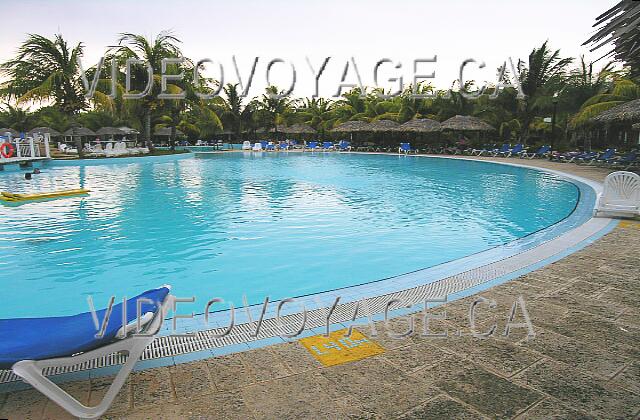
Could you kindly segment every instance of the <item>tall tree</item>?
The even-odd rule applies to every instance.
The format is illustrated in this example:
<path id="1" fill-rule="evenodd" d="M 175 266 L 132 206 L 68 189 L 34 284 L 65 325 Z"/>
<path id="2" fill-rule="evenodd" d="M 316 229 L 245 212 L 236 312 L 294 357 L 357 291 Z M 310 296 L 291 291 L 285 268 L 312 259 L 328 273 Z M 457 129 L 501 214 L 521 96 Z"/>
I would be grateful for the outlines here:
<path id="1" fill-rule="evenodd" d="M 593 27 L 600 27 L 598 31 L 582 45 L 591 44 L 594 51 L 607 45 L 613 44 L 613 48 L 604 55 L 604 57 L 612 57 L 627 64 L 630 68 L 632 77 L 640 77 L 640 2 L 633 0 L 623 0 L 596 18 L 596 22 Z"/>
<path id="2" fill-rule="evenodd" d="M 520 118 L 522 126 L 522 136 L 525 144 L 529 136 L 529 127 L 537 111 L 544 109 L 549 107 L 554 95 L 563 89 L 565 81 L 565 71 L 568 65 L 572 62 L 573 58 L 560 58 L 560 50 L 551 51 L 546 41 L 538 48 L 534 48 L 529 56 L 527 64 L 520 62 L 518 63 L 519 71 L 519 78 L 525 98 L 523 100 Z"/>
<path id="3" fill-rule="evenodd" d="M 151 138 L 151 122 L 153 113 L 161 108 L 165 104 L 157 97 L 161 90 L 160 76 L 162 68 L 162 60 L 166 58 L 181 58 L 182 54 L 178 45 L 181 41 L 168 31 L 162 31 L 153 39 L 148 39 L 141 35 L 130 33 L 122 33 L 118 41 L 116 52 L 120 60 L 120 64 L 124 65 L 127 59 L 134 58 L 148 63 L 153 71 L 153 79 L 151 91 L 145 97 L 128 102 L 136 102 L 133 106 L 139 109 L 142 119 L 143 135 L 148 147 L 152 147 Z M 133 90 L 137 92 L 143 92 L 148 82 L 147 69 L 143 66 L 131 66 L 131 82 Z"/>
<path id="4" fill-rule="evenodd" d="M 26 41 L 21 45 L 15 57 L 0 65 L 0 74 L 7 79 L 0 87 L 0 95 L 13 99 L 19 103 L 24 102 L 52 102 L 64 112 L 69 115 L 74 114 L 86 108 L 88 104 L 85 99 L 78 63 L 78 58 L 82 56 L 83 50 L 83 43 L 78 43 L 75 47 L 71 48 L 60 34 L 51 39 L 35 34 L 29 34 Z"/>

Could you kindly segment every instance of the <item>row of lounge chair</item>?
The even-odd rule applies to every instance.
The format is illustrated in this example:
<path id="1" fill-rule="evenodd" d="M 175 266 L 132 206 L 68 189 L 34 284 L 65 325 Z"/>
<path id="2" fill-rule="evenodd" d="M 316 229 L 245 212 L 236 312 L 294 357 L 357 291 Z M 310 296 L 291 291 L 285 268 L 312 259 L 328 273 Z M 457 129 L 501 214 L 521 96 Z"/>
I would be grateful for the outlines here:
<path id="1" fill-rule="evenodd" d="M 100 143 L 93 145 L 86 143 L 83 148 L 83 152 L 89 156 L 98 157 L 112 157 L 130 155 L 146 154 L 149 153 L 149 149 L 145 147 L 127 147 L 125 142 L 117 142 L 115 143 L 107 142 L 104 149 Z M 63 143 L 58 146 L 58 150 L 62 153 L 67 154 L 78 154 L 77 149 L 69 146 Z"/>
<path id="2" fill-rule="evenodd" d="M 261 151 L 287 151 L 293 149 L 299 149 L 303 151 L 309 150 L 312 151 L 351 151 L 350 141 L 342 140 L 335 144 L 327 141 L 321 143 L 316 141 L 305 142 L 305 143 L 299 145 L 296 141 L 291 141 L 278 143 L 263 141 L 257 142 L 252 145 L 247 141 L 243 142 L 242 149 L 244 150 Z"/>
<path id="3" fill-rule="evenodd" d="M 610 148 L 601 153 L 593 152 L 571 152 L 560 154 L 553 154 L 550 159 L 555 161 L 567 163 L 575 163 L 581 165 L 589 165 L 613 168 L 621 168 L 627 170 L 633 167 L 640 167 L 640 156 L 637 150 L 633 150 L 623 155 L 619 156 L 615 148 Z"/>

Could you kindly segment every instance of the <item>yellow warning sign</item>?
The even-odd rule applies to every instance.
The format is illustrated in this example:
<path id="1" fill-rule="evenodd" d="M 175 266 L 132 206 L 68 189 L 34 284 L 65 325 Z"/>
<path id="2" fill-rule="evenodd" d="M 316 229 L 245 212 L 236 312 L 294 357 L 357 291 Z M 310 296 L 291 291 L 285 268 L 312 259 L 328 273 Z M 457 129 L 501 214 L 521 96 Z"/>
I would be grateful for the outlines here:
<path id="1" fill-rule="evenodd" d="M 629 220 L 623 220 L 625 221 L 621 221 L 618 225 L 618 227 L 623 228 L 640 228 L 640 222 Z"/>
<path id="2" fill-rule="evenodd" d="M 380 345 L 369 339 L 360 332 L 354 328 L 350 336 L 346 336 L 348 329 L 344 329 L 333 332 L 327 337 L 323 334 L 301 339 L 300 342 L 313 356 L 325 366 L 332 366 L 359 360 L 383 353 L 384 349 Z"/>

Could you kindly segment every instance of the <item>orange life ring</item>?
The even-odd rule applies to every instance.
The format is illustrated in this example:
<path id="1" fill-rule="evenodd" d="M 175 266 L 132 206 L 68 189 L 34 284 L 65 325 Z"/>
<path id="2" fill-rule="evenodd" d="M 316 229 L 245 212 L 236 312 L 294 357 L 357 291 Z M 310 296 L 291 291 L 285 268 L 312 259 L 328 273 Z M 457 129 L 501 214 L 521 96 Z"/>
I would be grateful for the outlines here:
<path id="1" fill-rule="evenodd" d="M 15 151 L 15 147 L 10 143 L 6 142 L 0 145 L 0 154 L 5 158 L 9 158 L 13 157 Z"/>

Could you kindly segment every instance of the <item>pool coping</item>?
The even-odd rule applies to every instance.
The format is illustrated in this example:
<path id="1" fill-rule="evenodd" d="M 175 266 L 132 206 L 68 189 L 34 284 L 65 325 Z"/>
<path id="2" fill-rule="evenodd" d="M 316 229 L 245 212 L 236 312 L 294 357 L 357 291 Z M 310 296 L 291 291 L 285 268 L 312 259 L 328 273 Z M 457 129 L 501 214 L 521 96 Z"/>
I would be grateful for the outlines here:
<path id="1" fill-rule="evenodd" d="M 528 236 L 482 252 L 433 267 L 375 282 L 375 287 L 371 287 L 372 283 L 340 289 L 342 299 L 331 315 L 329 330 L 341 329 L 353 323 L 366 322 L 369 318 L 375 321 L 383 319 L 386 302 L 392 299 L 403 299 L 404 307 L 390 311 L 391 318 L 422 310 L 425 299 L 435 299 L 445 294 L 450 298 L 448 302 L 477 293 L 503 283 L 558 260 L 585 247 L 613 229 L 618 223 L 613 219 L 591 217 L 595 196 L 603 188 L 601 183 L 557 170 L 507 162 L 482 161 L 489 164 L 502 164 L 550 173 L 570 181 L 581 188 L 581 194 L 575 220 L 568 216 L 562 230 L 555 225 Z M 302 319 L 301 310 L 282 311 L 281 323 L 276 319 L 275 304 L 279 301 L 271 302 L 271 309 L 266 310 L 261 332 L 254 337 L 251 332 L 254 325 L 243 312 L 236 320 L 235 333 L 219 338 L 214 335 L 225 329 L 229 311 L 212 312 L 208 329 L 203 329 L 196 323 L 184 323 L 177 330 L 186 335 L 172 336 L 166 321 L 160 336 L 147 348 L 135 370 L 183 363 L 294 340 L 326 331 L 326 317 L 337 296 L 336 290 L 300 298 L 309 304 L 314 303 L 317 308 L 308 312 L 308 328 L 295 338 L 286 338 L 281 335 L 296 329 Z M 113 374 L 124 360 L 122 356 L 113 355 L 90 364 L 46 372 L 64 381 L 109 375 Z M 0 371 L 0 392 L 7 386 L 20 386 L 19 379 L 9 371 Z M 411 155 L 406 158 L 437 158 L 479 161 L 473 158 L 449 156 Z M 551 234 L 551 238 L 532 246 L 542 233 Z M 514 247 L 512 243 L 527 239 L 528 247 Z M 254 305 L 249 307 L 255 320 L 260 314 Z M 451 273 L 446 270 L 462 261 L 463 265 Z M 496 255 L 505 248 L 511 250 L 509 254 Z M 493 253 L 498 259 L 487 258 L 486 253 Z M 369 316 L 361 312 L 361 308 L 369 308 Z M 583 190 L 591 193 L 586 197 L 582 195 Z M 395 156 L 399 155 L 390 153 L 374 153 Z M 426 282 L 424 274 L 432 275 Z"/>

